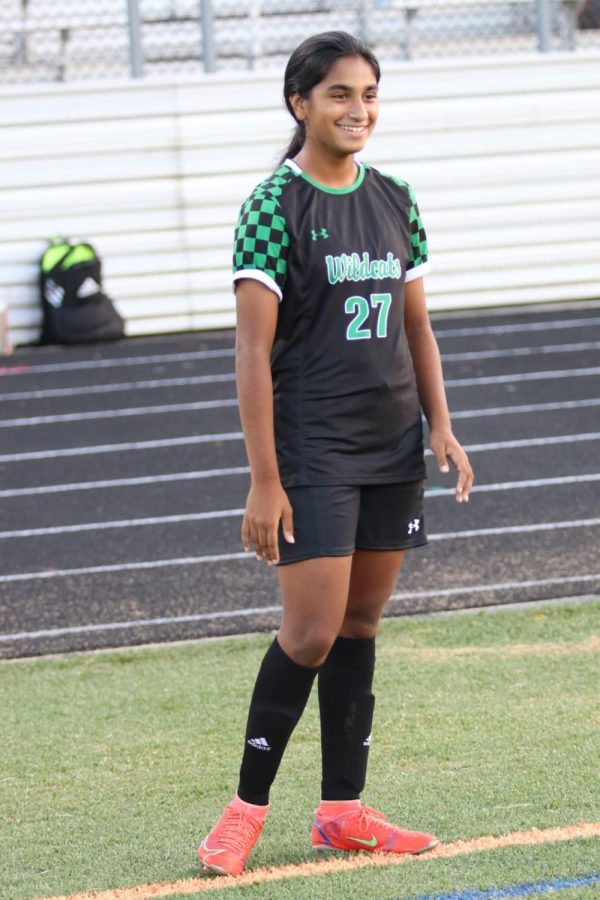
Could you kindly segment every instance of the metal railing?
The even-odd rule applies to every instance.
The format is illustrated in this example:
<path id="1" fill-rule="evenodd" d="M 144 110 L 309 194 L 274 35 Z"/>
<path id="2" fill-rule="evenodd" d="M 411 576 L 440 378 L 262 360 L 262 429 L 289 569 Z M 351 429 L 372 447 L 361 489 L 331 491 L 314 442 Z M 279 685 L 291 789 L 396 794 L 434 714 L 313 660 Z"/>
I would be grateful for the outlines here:
<path id="1" fill-rule="evenodd" d="M 383 60 L 490 54 L 525 51 L 568 51 L 582 46 L 600 49 L 600 0 L 95 0 L 94 4 L 82 4 L 77 0 L 2 0 L 0 7 L 0 82 L 39 81 L 70 81 L 91 78 L 159 75 L 180 72 L 209 72 L 281 66 L 298 43 L 310 34 L 339 27 L 365 39 Z"/>

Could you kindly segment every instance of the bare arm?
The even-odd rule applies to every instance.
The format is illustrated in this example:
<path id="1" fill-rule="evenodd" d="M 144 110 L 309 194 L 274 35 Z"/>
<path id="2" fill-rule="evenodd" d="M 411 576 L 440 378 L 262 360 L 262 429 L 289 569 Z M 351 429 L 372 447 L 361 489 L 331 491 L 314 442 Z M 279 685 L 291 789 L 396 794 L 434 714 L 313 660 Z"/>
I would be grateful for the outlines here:
<path id="1" fill-rule="evenodd" d="M 429 321 L 422 278 L 418 278 L 405 285 L 405 328 L 414 367 L 420 401 L 430 429 L 430 444 L 441 472 L 449 472 L 448 459 L 458 471 L 456 498 L 458 502 L 468 501 L 474 476 L 467 455 L 453 434 L 444 386 L 442 368 L 438 346 Z"/>
<path id="2" fill-rule="evenodd" d="M 258 281 L 251 279 L 241 279 L 236 285 L 237 330 L 236 335 L 236 377 L 240 413 L 251 472 L 251 486 L 247 501 L 242 528 L 242 542 L 245 550 L 254 547 L 258 559 L 265 559 L 270 565 L 279 561 L 277 530 L 281 520 L 286 540 L 293 542 L 292 510 L 279 478 L 275 447 L 273 411 L 273 389 L 270 365 L 270 357 L 278 315 L 278 299 L 274 293 Z"/>

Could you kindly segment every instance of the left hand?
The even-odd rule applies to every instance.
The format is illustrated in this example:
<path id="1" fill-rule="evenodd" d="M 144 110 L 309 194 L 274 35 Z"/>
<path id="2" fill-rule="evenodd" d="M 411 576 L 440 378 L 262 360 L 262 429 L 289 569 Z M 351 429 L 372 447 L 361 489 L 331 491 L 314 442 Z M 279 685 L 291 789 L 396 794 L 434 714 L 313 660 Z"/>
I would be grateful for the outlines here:
<path id="1" fill-rule="evenodd" d="M 470 491 L 475 477 L 466 453 L 450 429 L 439 430 L 433 429 L 430 433 L 430 447 L 436 458 L 439 469 L 442 473 L 447 473 L 449 469 L 448 460 L 457 471 L 458 475 L 455 495 L 457 503 L 468 502 Z"/>

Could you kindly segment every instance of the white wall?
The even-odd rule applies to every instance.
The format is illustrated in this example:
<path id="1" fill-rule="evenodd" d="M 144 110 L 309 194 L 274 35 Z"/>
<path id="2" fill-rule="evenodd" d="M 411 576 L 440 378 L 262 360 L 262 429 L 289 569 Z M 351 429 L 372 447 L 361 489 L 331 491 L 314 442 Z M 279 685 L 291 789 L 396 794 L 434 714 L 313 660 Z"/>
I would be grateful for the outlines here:
<path id="1" fill-rule="evenodd" d="M 241 200 L 270 170 L 287 141 L 291 123 L 280 102 L 280 74 L 242 73 L 156 81 L 14 86 L 0 89 L 0 304 L 8 303 L 12 343 L 30 342 L 38 337 L 40 315 L 36 268 L 48 235 L 58 234 L 91 240 L 104 258 L 106 288 L 127 320 L 130 335 L 233 325 L 233 302 L 229 274 L 232 230 Z M 599 297 L 600 293 L 600 71 L 598 54 L 581 53 L 389 64 L 384 67 L 381 120 L 364 158 L 412 182 L 429 235 L 433 271 L 426 281 L 432 310 Z"/>

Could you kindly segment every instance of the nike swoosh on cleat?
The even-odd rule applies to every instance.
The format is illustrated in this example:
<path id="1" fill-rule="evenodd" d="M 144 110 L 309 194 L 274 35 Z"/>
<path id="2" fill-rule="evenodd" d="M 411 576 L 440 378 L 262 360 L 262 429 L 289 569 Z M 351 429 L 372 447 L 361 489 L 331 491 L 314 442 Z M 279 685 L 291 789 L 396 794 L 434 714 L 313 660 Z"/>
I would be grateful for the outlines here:
<path id="1" fill-rule="evenodd" d="M 377 838 L 373 835 L 370 840 L 361 839 L 353 837 L 348 837 L 348 840 L 351 840 L 369 847 L 377 847 Z"/>
<path id="2" fill-rule="evenodd" d="M 213 855 L 222 852 L 223 848 L 211 848 L 207 846 L 205 841 L 203 841 L 199 849 L 208 855 Z"/>

